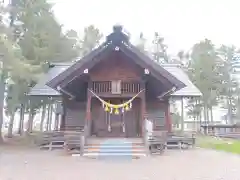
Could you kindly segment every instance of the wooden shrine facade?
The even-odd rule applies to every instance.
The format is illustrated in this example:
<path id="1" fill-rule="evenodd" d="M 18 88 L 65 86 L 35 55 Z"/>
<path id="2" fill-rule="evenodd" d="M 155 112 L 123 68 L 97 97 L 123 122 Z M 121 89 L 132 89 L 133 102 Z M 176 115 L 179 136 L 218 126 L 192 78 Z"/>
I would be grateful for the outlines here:
<path id="1" fill-rule="evenodd" d="M 185 87 L 185 84 L 180 81 L 170 73 L 152 60 L 146 55 L 141 52 L 129 42 L 128 36 L 123 33 L 121 26 L 115 26 L 113 32 L 107 37 L 105 42 L 80 60 L 76 62 L 46 83 L 46 85 L 59 92 L 62 98 L 62 102 L 63 110 L 61 126 L 61 130 L 83 129 L 88 132 L 88 136 L 107 137 L 135 137 L 142 136 L 145 118 L 152 120 L 155 129 L 159 129 L 163 128 L 171 131 L 172 123 L 171 125 L 169 102 L 169 95 L 175 91 Z M 112 108 L 108 111 L 105 111 L 104 102 L 114 105 L 118 105 L 127 102 L 132 99 L 129 110 L 122 108 L 116 109 Z"/>

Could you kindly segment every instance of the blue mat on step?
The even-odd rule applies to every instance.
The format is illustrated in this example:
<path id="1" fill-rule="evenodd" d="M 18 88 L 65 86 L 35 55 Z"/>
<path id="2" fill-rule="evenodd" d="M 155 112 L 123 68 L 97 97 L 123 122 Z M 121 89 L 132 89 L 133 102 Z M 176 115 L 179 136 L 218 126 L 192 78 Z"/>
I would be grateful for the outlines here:
<path id="1" fill-rule="evenodd" d="M 108 160 L 112 160 L 131 161 L 133 157 L 132 154 L 132 144 L 130 141 L 122 139 L 110 139 L 106 140 L 100 144 L 99 154 L 98 158 L 101 159 Z"/>

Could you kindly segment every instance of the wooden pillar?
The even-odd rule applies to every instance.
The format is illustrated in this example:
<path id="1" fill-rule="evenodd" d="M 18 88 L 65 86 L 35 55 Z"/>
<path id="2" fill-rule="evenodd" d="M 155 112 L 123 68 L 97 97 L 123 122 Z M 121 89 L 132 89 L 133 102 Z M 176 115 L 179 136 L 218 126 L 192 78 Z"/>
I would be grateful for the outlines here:
<path id="1" fill-rule="evenodd" d="M 165 111 L 166 123 L 167 128 L 168 132 L 172 132 L 172 123 L 170 111 L 170 105 L 169 100 L 167 100 L 166 105 Z"/>
<path id="2" fill-rule="evenodd" d="M 146 112 L 147 114 L 146 109 L 146 102 L 145 93 L 145 89 L 141 94 L 140 98 L 141 96 L 141 119 L 140 126 L 141 124 L 140 129 L 141 130 L 139 130 L 141 134 L 139 135 L 143 135 L 144 131 L 144 127 Z"/>
<path id="3" fill-rule="evenodd" d="M 91 119 L 91 98 L 92 98 L 90 94 L 91 93 L 88 93 L 87 100 L 86 115 L 86 123 L 89 124 L 89 122 Z"/>
<path id="4" fill-rule="evenodd" d="M 141 83 L 140 81 L 140 89 L 143 90 L 140 95 L 141 101 L 141 120 L 140 124 L 141 126 L 139 132 L 140 130 L 141 135 L 145 135 L 144 134 L 145 129 L 144 131 L 145 126 L 144 128 L 145 123 L 144 125 L 145 121 L 145 118 L 147 114 L 146 109 L 146 91 L 145 87 L 145 83 L 144 79 Z"/>
<path id="5" fill-rule="evenodd" d="M 87 130 L 88 131 L 87 134 L 90 135 L 91 135 L 91 122 L 92 124 L 91 120 L 92 116 L 91 118 L 91 109 L 92 93 L 89 91 L 87 91 L 87 100 L 86 111 L 85 126 L 86 127 L 88 128 L 84 130 Z M 92 81 L 89 80 L 88 87 L 88 89 L 92 90 Z"/>
<path id="6" fill-rule="evenodd" d="M 65 129 L 65 123 L 66 109 L 64 97 L 62 97 L 62 103 L 61 101 L 62 107 L 61 114 L 60 127 L 60 131 L 64 131 Z"/>

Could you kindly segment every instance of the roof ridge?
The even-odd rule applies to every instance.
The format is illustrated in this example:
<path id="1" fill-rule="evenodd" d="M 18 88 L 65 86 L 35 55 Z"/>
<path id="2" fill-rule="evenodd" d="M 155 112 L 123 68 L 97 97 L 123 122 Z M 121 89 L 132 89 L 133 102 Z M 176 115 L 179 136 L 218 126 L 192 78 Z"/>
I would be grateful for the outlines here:
<path id="1" fill-rule="evenodd" d="M 175 64 L 168 63 L 164 64 L 166 63 L 161 64 L 159 63 L 161 66 L 166 67 L 176 67 L 180 68 L 182 66 L 179 64 L 173 63 Z"/>
<path id="2" fill-rule="evenodd" d="M 72 62 L 60 62 L 58 63 L 52 63 L 49 65 L 58 66 L 66 66 L 72 64 Z"/>

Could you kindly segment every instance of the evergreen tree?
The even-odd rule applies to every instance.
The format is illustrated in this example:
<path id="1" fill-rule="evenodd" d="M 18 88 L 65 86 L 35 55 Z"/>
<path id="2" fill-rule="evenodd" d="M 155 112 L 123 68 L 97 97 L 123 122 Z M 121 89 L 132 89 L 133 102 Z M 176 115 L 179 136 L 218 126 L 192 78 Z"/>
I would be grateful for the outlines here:
<path id="1" fill-rule="evenodd" d="M 170 61 L 167 51 L 168 46 L 164 43 L 164 38 L 157 32 L 154 33 L 154 38 L 152 42 L 153 46 L 153 59 L 158 62 L 161 63 L 166 63 L 170 62 Z"/>
<path id="2" fill-rule="evenodd" d="M 217 105 L 218 101 L 217 102 L 220 92 L 219 92 L 221 85 L 221 79 L 219 75 L 218 56 L 216 49 L 214 45 L 210 40 L 206 39 L 198 43 L 193 46 L 192 51 L 190 55 L 190 60 L 188 69 L 190 78 L 191 78 L 194 83 L 200 90 L 203 94 L 202 98 L 201 99 L 202 105 L 204 108 L 204 119 L 205 121 L 209 121 L 209 109 L 211 113 L 212 111 L 212 107 L 216 105 Z M 213 120 L 212 117 L 211 120 Z"/>

